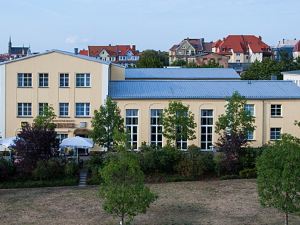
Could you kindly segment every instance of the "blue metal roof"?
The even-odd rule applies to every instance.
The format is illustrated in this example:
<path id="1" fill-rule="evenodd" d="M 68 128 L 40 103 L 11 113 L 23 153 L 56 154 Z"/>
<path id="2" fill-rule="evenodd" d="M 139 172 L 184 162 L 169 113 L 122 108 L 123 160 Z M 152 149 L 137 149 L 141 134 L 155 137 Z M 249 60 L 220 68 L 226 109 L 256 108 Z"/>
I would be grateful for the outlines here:
<path id="1" fill-rule="evenodd" d="M 300 99 L 300 88 L 291 81 L 111 81 L 109 85 L 109 95 L 113 99 L 224 99 L 230 97 L 234 91 L 237 91 L 248 99 Z"/>
<path id="2" fill-rule="evenodd" d="M 193 79 L 197 80 L 198 79 L 218 79 L 216 80 L 225 79 L 240 79 L 239 75 L 234 69 L 228 68 L 130 68 L 125 70 L 125 79 L 151 79 L 172 79 L 176 80 L 180 79 L 182 80 Z"/>

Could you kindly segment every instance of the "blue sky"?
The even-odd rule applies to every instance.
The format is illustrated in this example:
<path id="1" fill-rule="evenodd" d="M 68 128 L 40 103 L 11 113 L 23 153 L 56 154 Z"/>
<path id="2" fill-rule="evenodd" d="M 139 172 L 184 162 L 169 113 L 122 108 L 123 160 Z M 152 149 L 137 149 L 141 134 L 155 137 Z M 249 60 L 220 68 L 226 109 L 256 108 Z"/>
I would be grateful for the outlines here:
<path id="1" fill-rule="evenodd" d="M 125 44 L 136 44 L 138 49 L 142 50 L 147 49 L 167 50 L 174 44 L 186 37 L 195 38 L 203 37 L 208 41 L 220 39 L 230 34 L 250 34 L 261 35 L 264 41 L 270 45 L 274 45 L 282 38 L 291 39 L 295 38 L 300 39 L 299 16 L 300 0 L 190 0 L 0 0 L 0 19 L 1 23 L 0 44 L 0 52 L 7 52 L 7 44 L 9 36 L 12 36 L 13 45 L 26 45 L 30 44 L 33 51 L 41 51 L 49 49 L 59 49 L 73 51 L 74 47 L 83 48 L 90 45 Z"/>

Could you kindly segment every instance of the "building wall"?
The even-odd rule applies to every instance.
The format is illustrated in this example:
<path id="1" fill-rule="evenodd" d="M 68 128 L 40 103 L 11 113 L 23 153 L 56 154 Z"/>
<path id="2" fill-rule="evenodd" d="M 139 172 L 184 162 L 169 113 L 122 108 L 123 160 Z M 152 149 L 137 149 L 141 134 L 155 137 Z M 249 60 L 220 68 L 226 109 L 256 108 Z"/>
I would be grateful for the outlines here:
<path id="1" fill-rule="evenodd" d="M 294 120 L 300 120 L 300 114 L 297 113 L 300 107 L 300 100 L 249 100 L 247 104 L 255 104 L 255 123 L 256 129 L 254 133 L 254 139 L 256 140 L 250 142 L 251 146 L 258 147 L 270 141 L 270 127 L 281 127 L 283 133 L 289 133 L 300 138 L 300 128 L 294 125 Z M 121 114 L 125 119 L 126 113 L 126 109 L 139 109 L 138 144 L 140 147 L 143 142 L 150 143 L 150 109 L 162 109 L 167 108 L 169 101 L 167 100 L 116 100 L 121 110 Z M 200 121 L 201 117 L 200 115 L 201 109 L 214 109 L 214 126 L 218 117 L 225 112 L 224 108 L 226 104 L 226 100 L 181 100 L 185 105 L 189 105 L 191 110 L 194 115 L 195 121 L 197 123 L 196 134 L 196 139 L 187 143 L 189 145 L 194 144 L 200 147 Z M 283 115 L 279 118 L 271 118 L 270 112 L 271 104 L 282 104 Z M 214 133 L 214 127 L 213 130 L 213 142 L 215 143 L 218 139 L 218 135 Z M 162 143 L 166 144 L 166 140 L 164 138 Z"/>
<path id="2" fill-rule="evenodd" d="M 283 73 L 282 73 L 283 75 L 283 79 L 285 80 L 289 80 L 294 81 L 295 85 L 296 83 L 300 88 L 300 74 Z"/>
<path id="3" fill-rule="evenodd" d="M 107 94 L 107 89 L 103 91 L 103 86 L 108 86 L 108 65 L 82 59 L 55 52 L 34 57 L 28 59 L 6 64 L 6 113 L 6 124 L 8 124 L 5 134 L 7 137 L 16 135 L 16 133 L 20 128 L 22 122 L 27 122 L 31 123 L 38 114 L 38 103 L 47 103 L 53 107 L 56 115 L 59 115 L 59 102 L 69 102 L 69 118 L 64 118 L 57 117 L 57 123 L 68 123 L 69 125 L 63 125 L 67 128 L 59 128 L 58 133 L 66 133 L 73 137 L 75 129 L 80 127 L 80 122 L 87 122 L 87 129 L 91 129 L 91 118 L 75 118 L 75 103 L 90 103 L 90 115 L 92 116 L 94 110 L 99 108 Z M 18 118 L 17 113 L 17 103 L 22 103 L 24 102 L 32 103 L 32 117 L 28 118 Z M 17 88 L 17 73 L 32 73 L 32 88 Z M 90 73 L 91 79 L 91 87 L 75 88 L 76 73 Z M 49 88 L 38 88 L 38 73 L 49 73 Z M 59 73 L 69 73 L 69 87 L 65 88 L 59 88 Z M 70 124 L 74 124 L 76 128 L 72 128 Z"/>
<path id="4" fill-rule="evenodd" d="M 300 52 L 293 52 L 293 58 L 296 59 L 299 57 L 300 57 Z"/>
<path id="5" fill-rule="evenodd" d="M 111 75 L 110 79 L 113 80 L 125 80 L 125 68 L 117 65 L 113 65 L 113 63 L 110 68 L 110 73 Z"/>
<path id="6" fill-rule="evenodd" d="M 5 93 L 6 89 L 5 82 L 5 63 L 4 65 L 0 65 L 0 138 L 6 138 L 5 133 L 5 113 L 6 105 L 5 98 L 6 94 Z"/>

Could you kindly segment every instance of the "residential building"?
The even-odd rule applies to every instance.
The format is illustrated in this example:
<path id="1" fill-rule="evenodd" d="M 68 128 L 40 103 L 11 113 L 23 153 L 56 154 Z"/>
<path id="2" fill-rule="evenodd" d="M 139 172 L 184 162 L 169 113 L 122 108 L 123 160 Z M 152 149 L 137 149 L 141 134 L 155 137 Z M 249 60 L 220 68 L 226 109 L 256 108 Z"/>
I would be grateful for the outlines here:
<path id="1" fill-rule="evenodd" d="M 38 54 L 0 63 L 0 136 L 5 137 L 10 137 L 15 136 L 23 124 L 28 123 L 32 123 L 34 118 L 40 113 L 42 107 L 46 105 L 52 106 L 57 116 L 55 120 L 58 134 L 63 137 L 72 136 L 85 136 L 91 128 L 91 120 L 94 110 L 99 109 L 100 105 L 103 104 L 108 93 L 108 79 L 114 80 L 124 68 L 119 65 L 101 61 L 94 58 L 75 54 L 57 50 L 53 50 Z"/>
<path id="2" fill-rule="evenodd" d="M 197 39 L 193 39 L 187 38 L 183 40 L 178 44 L 173 45 L 169 51 L 169 63 L 171 66 L 173 62 L 174 64 L 174 61 L 181 60 L 188 62 L 189 59 L 194 59 L 198 56 L 203 54 L 204 53 L 210 53 L 212 50 L 212 42 L 206 42 L 205 43 L 204 38 Z"/>
<path id="3" fill-rule="evenodd" d="M 196 139 L 192 141 L 182 140 L 177 141 L 178 147 L 184 150 L 191 144 L 199 146 L 204 150 L 211 150 L 219 137 L 215 132 L 215 125 L 219 116 L 225 112 L 226 100 L 236 91 L 247 98 L 247 103 L 245 107 L 255 118 L 255 131 L 249 135 L 250 145 L 256 147 L 280 138 L 282 133 L 289 133 L 300 138 L 300 129 L 294 125 L 294 120 L 300 120 L 299 110 L 300 106 L 300 88 L 291 81 L 252 81 L 232 80 L 229 75 L 230 69 L 220 69 L 216 68 L 202 71 L 183 69 L 171 70 L 167 69 L 127 70 L 133 72 L 127 72 L 123 66 L 91 57 L 55 50 L 0 63 L 0 134 L 3 138 L 15 136 L 24 124 L 31 123 L 45 105 L 52 106 L 57 116 L 55 121 L 60 139 L 73 136 L 85 136 L 92 130 L 91 121 L 94 109 L 99 109 L 100 105 L 104 104 L 106 97 L 110 96 L 120 107 L 122 117 L 126 118 L 124 124 L 130 136 L 130 145 L 137 150 L 144 142 L 161 146 L 167 142 L 162 133 L 163 127 L 159 119 L 161 114 L 171 100 L 177 100 L 188 106 L 194 115 L 197 126 L 195 131 Z M 204 79 L 211 79 L 210 76 L 219 80 L 201 80 Z M 136 75 L 142 78 L 137 80 Z"/>
<path id="4" fill-rule="evenodd" d="M 240 80 L 240 76 L 234 69 L 224 68 L 133 68 L 129 68 L 125 70 L 125 79 L 128 80 Z"/>
<path id="5" fill-rule="evenodd" d="M 215 53 L 204 53 L 200 55 L 195 57 L 196 58 L 188 58 L 188 63 L 194 63 L 198 66 L 204 66 L 209 64 L 210 63 L 218 63 L 219 65 L 220 66 L 224 68 L 228 68 L 228 58 L 229 57 L 225 56 Z"/>
<path id="6" fill-rule="evenodd" d="M 88 46 L 88 50 L 83 49 L 79 51 L 79 54 L 86 55 L 88 56 L 97 58 L 101 60 L 120 64 L 126 67 L 135 67 L 139 59 L 139 51 L 137 50 L 135 45 L 119 45 L 111 46 L 113 45 L 110 45 L 106 46 Z"/>
<path id="7" fill-rule="evenodd" d="M 277 45 L 273 47 L 272 46 L 273 56 L 276 61 L 280 61 L 283 54 L 286 56 L 284 57 L 293 58 L 293 52 L 294 48 L 298 41 L 295 39 L 291 40 L 285 39 L 281 39 L 283 40 L 279 41 Z"/>
<path id="8" fill-rule="evenodd" d="M 293 55 L 294 59 L 298 59 L 296 58 L 300 57 L 300 41 L 298 41 L 295 45 L 293 51 Z"/>
<path id="9" fill-rule="evenodd" d="M 244 64 L 252 63 L 256 61 L 261 61 L 265 58 L 269 58 L 272 56 L 272 52 L 270 46 L 263 42 L 261 36 L 257 37 L 253 35 L 228 35 L 227 37 L 217 41 L 213 43 L 212 50 L 213 52 L 229 57 L 229 64 L 232 63 Z"/>
<path id="10" fill-rule="evenodd" d="M 289 71 L 280 73 L 283 75 L 283 80 L 288 80 L 292 81 L 300 87 L 300 70 L 296 70 L 292 71 Z"/>

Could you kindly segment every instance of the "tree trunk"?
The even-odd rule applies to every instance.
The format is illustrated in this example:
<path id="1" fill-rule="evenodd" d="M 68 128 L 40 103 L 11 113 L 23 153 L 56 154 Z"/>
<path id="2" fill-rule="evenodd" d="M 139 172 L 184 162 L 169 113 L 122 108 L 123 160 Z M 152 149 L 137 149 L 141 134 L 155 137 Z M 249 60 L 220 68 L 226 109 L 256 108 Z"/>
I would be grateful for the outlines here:
<path id="1" fill-rule="evenodd" d="M 285 213 L 285 225 L 288 225 L 288 213 Z"/>

